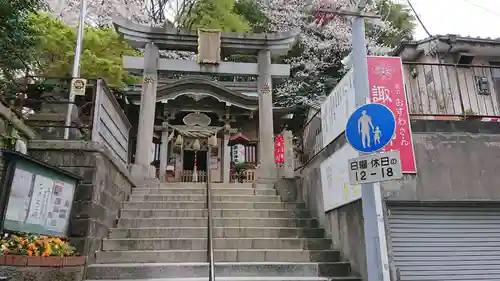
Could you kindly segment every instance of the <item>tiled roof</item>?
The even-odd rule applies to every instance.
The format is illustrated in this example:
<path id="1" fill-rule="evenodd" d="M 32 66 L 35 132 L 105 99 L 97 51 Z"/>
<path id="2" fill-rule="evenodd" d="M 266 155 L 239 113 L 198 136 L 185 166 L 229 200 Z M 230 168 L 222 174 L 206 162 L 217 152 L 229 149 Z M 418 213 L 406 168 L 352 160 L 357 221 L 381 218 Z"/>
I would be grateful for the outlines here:
<path id="1" fill-rule="evenodd" d="M 404 41 L 391 52 L 391 55 L 396 55 L 400 53 L 406 46 L 416 46 L 433 41 L 441 41 L 456 40 L 456 42 L 462 43 L 479 44 L 483 44 L 500 45 L 500 37 L 496 38 L 484 37 L 462 36 L 454 34 L 450 34 L 446 35 L 437 35 L 426 38 L 425 39 Z"/>

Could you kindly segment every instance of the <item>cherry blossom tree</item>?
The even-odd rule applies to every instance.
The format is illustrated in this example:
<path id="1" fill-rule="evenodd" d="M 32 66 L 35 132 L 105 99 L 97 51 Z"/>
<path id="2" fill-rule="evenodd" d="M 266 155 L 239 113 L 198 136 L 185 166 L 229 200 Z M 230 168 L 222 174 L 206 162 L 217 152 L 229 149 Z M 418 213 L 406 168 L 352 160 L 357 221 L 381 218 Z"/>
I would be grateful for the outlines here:
<path id="1" fill-rule="evenodd" d="M 291 65 L 292 69 L 291 78 L 278 82 L 275 89 L 276 95 L 276 103 L 288 106 L 306 104 L 312 101 L 321 101 L 342 77 L 346 70 L 340 61 L 351 51 L 351 19 L 345 16 L 329 14 L 318 18 L 315 10 L 321 5 L 316 1 L 292 0 L 260 0 L 259 4 L 266 15 L 269 23 L 269 30 L 275 32 L 286 31 L 299 27 L 301 32 L 298 44 L 282 61 Z M 369 42 L 370 49 L 378 49 L 383 53 L 390 49 L 380 38 L 384 36 L 400 34 L 398 27 L 388 20 L 387 16 L 381 15 L 383 19 L 376 22 L 368 22 L 367 27 L 367 38 Z M 353 6 L 354 0 L 332 0 L 328 2 L 328 8 L 335 10 L 345 9 Z M 377 3 L 388 3 L 384 0 L 380 0 L 373 5 L 366 7 L 366 11 L 371 11 L 381 14 Z M 391 12 L 385 10 L 386 14 Z"/>
<path id="2" fill-rule="evenodd" d="M 150 21 L 147 12 L 145 0 L 86 0 L 87 8 L 87 14 L 86 23 L 92 26 L 97 26 L 101 27 L 108 26 L 112 23 L 111 17 L 115 14 L 120 14 L 126 18 L 131 19 L 137 22 L 146 23 Z M 66 24 L 73 25 L 77 25 L 79 19 L 80 5 L 80 0 L 46 0 L 47 3 L 50 9 L 57 18 L 63 20 Z"/>

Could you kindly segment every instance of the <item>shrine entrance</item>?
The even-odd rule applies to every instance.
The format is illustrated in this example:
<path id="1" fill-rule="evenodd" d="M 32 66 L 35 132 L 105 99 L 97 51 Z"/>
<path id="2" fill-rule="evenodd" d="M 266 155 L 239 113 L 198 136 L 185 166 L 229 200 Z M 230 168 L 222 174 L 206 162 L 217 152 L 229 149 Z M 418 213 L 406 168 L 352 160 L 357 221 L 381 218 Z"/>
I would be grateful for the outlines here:
<path id="1" fill-rule="evenodd" d="M 182 172 L 183 170 L 182 182 L 191 182 L 195 181 L 200 182 L 206 182 L 207 164 L 207 151 L 184 150 L 182 154 L 183 154 L 183 167 Z M 192 178 L 195 170 L 197 174 L 196 179 Z"/>

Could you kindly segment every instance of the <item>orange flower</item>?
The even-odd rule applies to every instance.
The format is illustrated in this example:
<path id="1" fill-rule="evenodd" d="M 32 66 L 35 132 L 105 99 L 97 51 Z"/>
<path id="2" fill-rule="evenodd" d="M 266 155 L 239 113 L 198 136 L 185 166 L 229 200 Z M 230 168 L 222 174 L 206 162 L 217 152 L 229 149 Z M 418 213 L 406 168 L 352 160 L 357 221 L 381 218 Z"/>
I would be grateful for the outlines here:
<path id="1" fill-rule="evenodd" d="M 33 251 L 29 250 L 28 251 L 28 256 L 33 256 Z"/>
<path id="2" fill-rule="evenodd" d="M 50 256 L 50 253 L 46 252 L 43 252 L 42 255 L 43 257 L 47 257 Z"/>

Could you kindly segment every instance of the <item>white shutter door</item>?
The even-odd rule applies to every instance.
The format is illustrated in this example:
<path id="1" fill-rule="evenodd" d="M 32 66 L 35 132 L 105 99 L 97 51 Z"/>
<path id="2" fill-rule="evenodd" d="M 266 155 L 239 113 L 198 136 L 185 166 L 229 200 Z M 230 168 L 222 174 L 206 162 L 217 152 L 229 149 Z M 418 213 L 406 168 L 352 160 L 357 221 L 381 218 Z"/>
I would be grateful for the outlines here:
<path id="1" fill-rule="evenodd" d="M 454 207 L 434 206 L 389 206 L 388 218 L 389 226 L 389 232 L 395 265 L 399 272 L 400 280 L 405 281 L 421 280 L 432 281 L 481 281 L 487 281 L 500 280 L 500 206 L 490 207 L 458 206 Z"/>

